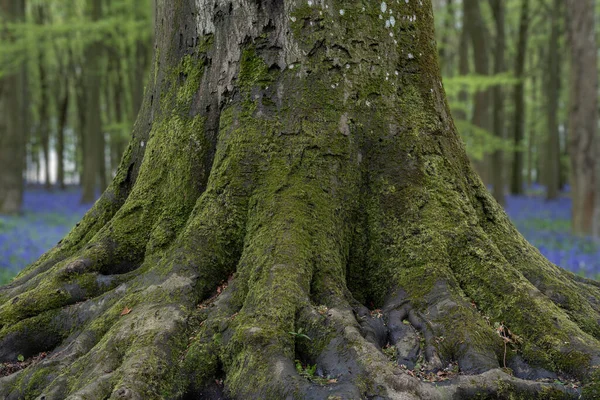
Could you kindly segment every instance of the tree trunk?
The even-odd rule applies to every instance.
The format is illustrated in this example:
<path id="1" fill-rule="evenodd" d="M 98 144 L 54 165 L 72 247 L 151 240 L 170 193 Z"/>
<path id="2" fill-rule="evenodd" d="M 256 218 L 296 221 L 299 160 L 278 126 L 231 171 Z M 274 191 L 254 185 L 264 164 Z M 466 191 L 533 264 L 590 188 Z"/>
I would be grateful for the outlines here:
<path id="1" fill-rule="evenodd" d="M 46 63 L 44 55 L 44 51 L 40 48 L 38 55 L 38 64 L 40 99 L 38 110 L 38 130 L 44 158 L 44 185 L 46 189 L 50 189 L 51 185 L 50 150 L 50 127 L 49 106 L 50 104 L 48 96 L 49 87 L 46 69 Z M 43 3 L 35 6 L 35 16 L 36 24 L 43 26 L 46 18 L 45 7 Z"/>
<path id="2" fill-rule="evenodd" d="M 8 66 L 8 70 L 1 71 L 0 78 L 0 213 L 6 213 L 10 214 L 20 212 L 23 198 L 23 174 L 25 169 L 26 149 L 25 110 L 25 97 L 26 85 L 25 66 L 23 62 L 18 62 L 16 66 Z M 14 44 L 19 38 L 7 24 L 22 22 L 25 14 L 25 5 L 23 0 L 16 1 L 0 0 L 0 40 L 7 43 Z"/>
<path id="3" fill-rule="evenodd" d="M 537 86 L 538 79 L 536 75 L 534 74 L 531 79 L 531 93 L 532 103 L 530 117 L 528 125 L 529 126 L 528 139 L 528 143 L 527 147 L 528 151 L 527 156 L 527 186 L 531 187 L 533 183 L 539 181 L 540 170 L 536 168 L 537 164 L 534 158 L 539 153 L 538 146 L 536 141 L 537 127 L 538 103 L 538 84 Z M 533 176 L 534 168 L 536 170 L 535 181 Z M 534 149 L 536 150 L 534 154 Z"/>
<path id="4" fill-rule="evenodd" d="M 83 73 L 85 86 L 85 108 L 83 112 L 85 116 L 83 130 L 83 165 L 82 182 L 83 190 L 81 203 L 88 203 L 94 201 L 96 197 L 96 191 L 98 187 L 102 188 L 106 185 L 101 181 L 106 178 L 104 163 L 104 141 L 101 123 L 100 92 L 101 60 L 102 43 L 97 39 L 87 47 L 85 52 Z M 92 21 L 98 21 L 102 14 L 102 0 L 93 0 L 90 4 L 90 16 Z"/>
<path id="5" fill-rule="evenodd" d="M 58 94 L 58 116 L 57 139 L 57 185 L 59 189 L 64 190 L 66 186 L 65 183 L 65 131 L 67 124 L 69 100 L 69 82 L 68 73 L 61 71 L 61 77 L 60 82 L 65 86 L 57 89 Z"/>
<path id="6" fill-rule="evenodd" d="M 118 52 L 112 52 L 110 61 L 113 66 L 114 75 L 113 90 L 113 99 L 112 104 L 114 107 L 115 122 L 121 127 L 125 124 L 125 120 L 124 105 L 122 99 L 122 93 L 124 93 L 125 88 L 123 82 L 123 72 L 118 57 Z M 117 170 L 121 158 L 127 144 L 127 141 L 123 134 L 124 128 L 119 128 L 118 134 L 113 135 L 111 139 L 111 173 Z"/>
<path id="7" fill-rule="evenodd" d="M 517 53 L 515 63 L 515 77 L 518 81 L 514 89 L 514 105 L 515 109 L 514 118 L 514 132 L 513 136 L 515 149 L 513 152 L 513 161 L 511 185 L 511 193 L 514 195 L 520 195 L 524 194 L 523 176 L 524 164 L 524 150 L 525 114 L 526 110 L 524 93 L 525 85 L 524 78 L 524 73 L 527 51 L 527 46 L 529 19 L 529 0 L 522 0 L 517 47 Z M 528 172 L 528 177 L 529 185 L 531 180 L 529 169 Z M 531 156 L 529 151 L 529 158 Z"/>
<path id="8" fill-rule="evenodd" d="M 133 62 L 135 66 L 131 71 L 130 83 L 132 100 L 132 106 L 131 108 L 133 120 L 137 116 L 141 106 L 144 94 L 144 81 L 151 55 L 151 42 L 143 38 L 139 38 L 135 41 L 134 48 L 134 55 Z M 143 15 L 140 15 L 147 6 L 147 0 L 134 0 L 135 4 L 134 8 L 137 12 L 136 16 L 136 20 L 138 23 L 144 19 Z"/>
<path id="9" fill-rule="evenodd" d="M 476 75 L 486 76 L 490 74 L 489 59 L 489 33 L 482 16 L 479 4 L 480 0 L 464 0 L 464 24 L 469 33 L 473 47 L 474 67 Z M 474 106 L 472 122 L 475 126 L 486 130 L 489 132 L 493 132 L 492 117 L 490 107 L 492 96 L 490 88 L 486 88 L 476 93 L 474 97 Z M 485 183 L 492 183 L 490 173 L 490 161 L 485 159 L 475 163 L 476 168 Z"/>
<path id="10" fill-rule="evenodd" d="M 468 12 L 467 7 L 469 3 L 463 2 L 462 10 L 463 16 L 463 20 L 461 34 L 459 40 L 459 57 L 458 72 L 460 76 L 464 76 L 468 75 L 470 71 L 469 54 L 469 48 L 470 36 L 469 27 L 465 16 Z M 469 97 L 467 90 L 461 90 L 459 93 L 459 100 L 461 104 L 465 106 L 455 113 L 456 118 L 462 120 L 467 120 L 466 105 L 468 103 Z"/>
<path id="11" fill-rule="evenodd" d="M 590 374 L 600 362 L 600 285 L 553 266 L 522 238 L 472 170 L 449 113 L 439 74 L 430 0 L 370 4 L 362 1 L 298 3 L 273 1 L 206 2 L 188 1 L 157 1 L 157 49 L 151 78 L 130 144 L 113 183 L 82 221 L 61 243 L 0 290 L 0 361 L 26 356 L 25 369 L 0 379 L 0 395 L 8 399 L 35 397 L 49 399 L 362 399 L 577 398 L 579 393 L 564 385 L 533 381 L 556 372 L 581 379 L 585 396 L 600 389 Z M 443 385 L 425 381 L 449 376 Z"/>
<path id="12" fill-rule="evenodd" d="M 547 192 L 545 197 L 550 200 L 558 197 L 560 188 L 560 144 L 558 126 L 559 79 L 560 81 L 559 64 L 559 34 L 560 12 L 561 0 L 554 0 L 551 12 L 550 25 L 550 31 L 548 51 L 548 71 L 546 81 L 546 107 L 548 135 L 546 149 L 546 166 L 544 174 Z"/>
<path id="13" fill-rule="evenodd" d="M 442 42 L 438 50 L 441 74 L 447 76 L 451 76 L 454 70 L 453 63 L 454 56 L 451 51 L 451 46 L 449 38 L 451 33 L 455 31 L 455 13 L 453 0 L 445 0 L 444 9 L 444 18 Z"/>
<path id="14" fill-rule="evenodd" d="M 594 218 L 596 183 L 596 160 L 599 154 L 596 135 L 598 118 L 598 71 L 594 1 L 590 0 L 569 0 L 567 8 L 568 12 L 568 32 L 571 63 L 568 143 L 571 165 L 572 221 L 573 233 L 600 236 L 600 228 L 592 230 L 593 225 L 600 225 L 600 218 Z"/>
<path id="15" fill-rule="evenodd" d="M 490 0 L 490 2 L 495 22 L 496 32 L 494 54 L 494 73 L 497 75 L 505 72 L 505 63 L 504 56 L 506 43 L 505 32 L 505 13 L 503 0 Z M 505 205 L 504 191 L 505 187 L 504 172 L 504 158 L 502 150 L 495 150 L 492 156 L 491 171 L 491 175 L 493 187 L 493 195 L 500 205 Z M 504 93 L 501 85 L 496 85 L 493 89 L 493 127 L 494 135 L 501 139 L 505 139 Z"/>

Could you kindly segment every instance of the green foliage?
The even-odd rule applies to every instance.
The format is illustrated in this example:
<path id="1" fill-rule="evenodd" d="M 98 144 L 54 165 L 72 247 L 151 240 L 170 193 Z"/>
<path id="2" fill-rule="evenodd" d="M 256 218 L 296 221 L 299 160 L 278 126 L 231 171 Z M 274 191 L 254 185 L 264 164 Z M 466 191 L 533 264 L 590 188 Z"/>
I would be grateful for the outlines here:
<path id="1" fill-rule="evenodd" d="M 299 328 L 297 332 L 287 332 L 291 335 L 296 339 L 305 339 L 310 341 L 311 339 L 309 336 L 303 333 L 303 328 Z"/>
<path id="2" fill-rule="evenodd" d="M 488 155 L 498 150 L 510 152 L 516 150 L 523 151 L 523 147 L 515 147 L 512 141 L 494 136 L 493 133 L 479 127 L 466 120 L 455 118 L 454 122 L 464 141 L 469 155 L 472 159 L 479 160 L 483 160 Z"/>
<path id="3" fill-rule="evenodd" d="M 313 379 L 315 376 L 316 368 L 316 364 L 311 366 L 312 365 L 309 365 L 303 366 L 301 362 L 299 360 L 295 360 L 295 364 L 297 372 L 302 376 L 308 379 Z"/>
<path id="4" fill-rule="evenodd" d="M 27 74 L 28 111 L 28 148 L 31 164 L 40 164 L 43 158 L 40 154 L 45 140 L 55 147 L 62 98 L 69 97 L 66 116 L 64 157 L 67 163 L 79 168 L 81 164 L 82 127 L 82 113 L 86 64 L 86 49 L 93 45 L 100 43 L 98 84 L 102 98 L 101 114 L 103 129 L 111 150 L 111 168 L 115 169 L 127 141 L 137 114 L 151 57 L 153 30 L 153 0 L 113 0 L 109 2 L 102 1 L 101 19 L 93 20 L 90 10 L 91 0 L 26 0 L 25 17 L 18 20 L 2 21 L 2 32 L 0 36 L 0 77 L 22 71 Z M 79 172 L 70 169 L 65 171 L 67 178 Z M 49 138 L 43 139 L 41 131 L 49 132 Z"/>
<path id="5" fill-rule="evenodd" d="M 518 83 L 519 79 L 515 78 L 512 73 L 505 73 L 493 75 L 485 76 L 473 74 L 467 75 L 462 75 L 444 78 L 444 87 L 448 96 L 452 98 L 456 96 L 461 92 L 465 92 L 468 94 L 473 94 L 496 86 L 509 87 Z"/>

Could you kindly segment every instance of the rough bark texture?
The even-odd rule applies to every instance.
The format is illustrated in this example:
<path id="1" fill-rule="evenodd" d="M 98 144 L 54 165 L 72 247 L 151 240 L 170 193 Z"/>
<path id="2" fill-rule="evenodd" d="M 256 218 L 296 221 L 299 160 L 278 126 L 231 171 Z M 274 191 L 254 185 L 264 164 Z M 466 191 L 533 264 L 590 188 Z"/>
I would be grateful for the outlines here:
<path id="1" fill-rule="evenodd" d="M 598 71 L 596 35 L 594 13 L 594 1 L 589 0 L 568 1 L 568 33 L 571 62 L 569 123 L 569 135 L 568 146 L 571 163 L 571 190 L 573 202 L 572 215 L 573 233 L 600 236 L 600 206 L 597 210 L 598 214 L 594 216 L 596 184 L 596 174 L 598 151 L 597 139 L 598 103 Z M 593 226 L 598 228 L 592 231 Z"/>
<path id="2" fill-rule="evenodd" d="M 25 69 L 22 60 L 17 65 L 11 64 L 0 66 L 2 73 L 0 80 L 0 213 L 18 213 L 21 209 L 23 194 L 23 172 L 25 168 L 25 154 L 26 134 L 24 121 L 25 83 Z M 23 1 L 0 0 L 0 40 L 13 44 L 17 38 L 12 30 L 6 24 L 21 22 L 23 18 L 25 6 Z"/>
<path id="3" fill-rule="evenodd" d="M 182 399 L 205 398 L 258 399 L 577 399 L 577 391 L 561 385 L 535 381 L 541 377 L 569 376 L 581 380 L 588 399 L 600 390 L 593 378 L 599 361 L 600 286 L 595 282 L 579 278 L 549 263 L 519 235 L 473 171 L 450 117 L 439 75 L 430 0 L 376 4 L 360 1 L 272 1 L 157 2 L 157 45 L 152 76 L 131 141 L 115 180 L 90 212 L 60 244 L 0 291 L 0 361 L 11 361 L 24 354 L 27 368 L 0 379 L 0 396 L 9 399 Z M 439 373 L 452 379 L 432 384 L 421 378 Z M 317 365 L 312 376 L 302 365 Z"/>
<path id="4" fill-rule="evenodd" d="M 517 53 L 515 61 L 515 76 L 518 80 L 514 88 L 514 93 L 513 97 L 515 110 L 514 115 L 513 137 L 515 149 L 513 153 L 513 162 L 511 180 L 511 193 L 515 195 L 520 195 L 524 194 L 524 161 L 525 115 L 526 111 L 525 100 L 525 95 L 524 70 L 526 61 L 529 20 L 529 0 L 522 0 L 517 45 Z M 532 155 L 528 154 L 528 161 Z M 528 184 L 531 184 L 529 177 Z"/>

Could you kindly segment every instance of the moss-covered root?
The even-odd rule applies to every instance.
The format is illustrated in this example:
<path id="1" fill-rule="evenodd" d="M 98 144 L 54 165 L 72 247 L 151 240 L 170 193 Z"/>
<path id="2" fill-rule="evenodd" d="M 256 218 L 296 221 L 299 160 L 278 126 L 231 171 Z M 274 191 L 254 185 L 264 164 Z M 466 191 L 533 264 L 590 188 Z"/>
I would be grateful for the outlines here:
<path id="1" fill-rule="evenodd" d="M 491 197 L 483 185 L 476 185 L 472 201 L 477 208 L 480 223 L 487 236 L 491 239 L 508 263 L 527 279 L 530 283 L 566 313 L 582 330 L 600 340 L 600 283 L 577 276 L 565 270 L 556 267 L 547 260 L 517 232 L 516 228 L 510 222 L 507 215 Z"/>
<path id="2" fill-rule="evenodd" d="M 322 376 L 328 376 L 321 381 L 327 382 L 329 393 L 352 393 L 352 389 L 359 395 L 341 398 L 421 399 L 540 399 L 575 399 L 579 397 L 579 392 L 560 385 L 523 380 L 509 375 L 498 367 L 476 375 L 467 374 L 455 375 L 449 381 L 432 383 L 416 378 L 411 368 L 400 366 L 400 346 L 395 354 L 382 350 L 383 344 L 393 336 L 391 318 L 396 308 L 388 306 L 384 309 L 369 313 L 361 306 L 352 307 L 339 298 L 333 297 L 327 300 L 338 305 L 330 308 L 324 306 L 304 308 L 299 315 L 298 323 L 306 327 L 306 333 L 314 340 L 302 343 L 300 354 L 310 363 L 314 362 Z M 301 395 L 296 398 L 311 398 L 310 395 Z M 384 320 L 389 322 L 387 328 Z M 418 351 L 427 352 L 423 348 Z"/>

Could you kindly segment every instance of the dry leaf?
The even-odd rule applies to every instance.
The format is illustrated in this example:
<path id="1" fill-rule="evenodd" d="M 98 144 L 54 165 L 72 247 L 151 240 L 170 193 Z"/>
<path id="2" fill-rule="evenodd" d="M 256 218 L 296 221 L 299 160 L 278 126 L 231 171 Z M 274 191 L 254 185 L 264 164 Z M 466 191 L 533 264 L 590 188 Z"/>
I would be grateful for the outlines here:
<path id="1" fill-rule="evenodd" d="M 126 306 L 123 310 L 120 315 L 123 316 L 128 314 L 133 310 L 131 309 Z"/>

